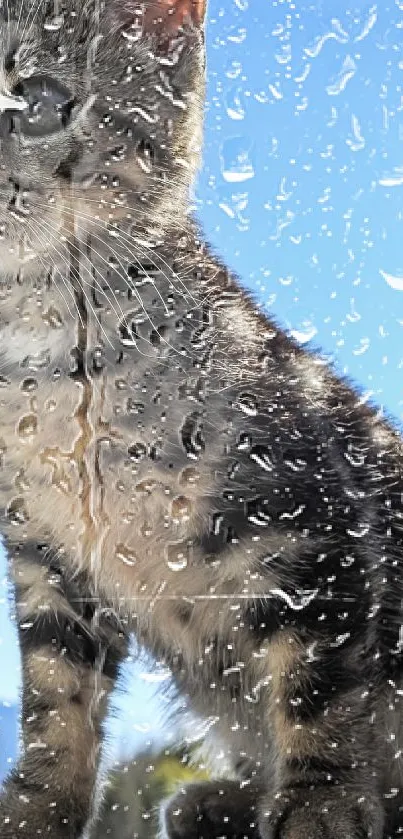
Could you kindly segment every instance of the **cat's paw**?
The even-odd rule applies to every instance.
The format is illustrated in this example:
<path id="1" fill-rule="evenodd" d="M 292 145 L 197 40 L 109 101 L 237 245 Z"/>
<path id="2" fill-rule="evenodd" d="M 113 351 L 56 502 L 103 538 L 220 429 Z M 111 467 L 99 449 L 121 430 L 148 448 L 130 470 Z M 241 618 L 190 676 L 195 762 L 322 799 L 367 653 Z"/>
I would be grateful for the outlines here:
<path id="1" fill-rule="evenodd" d="M 251 784 L 243 785 L 238 782 L 226 781 L 215 781 L 198 784 L 191 784 L 180 789 L 163 807 L 161 815 L 162 836 L 168 839 L 260 839 L 257 823 L 258 805 L 261 791 Z"/>
<path id="2" fill-rule="evenodd" d="M 52 839 L 77 839 L 81 837 L 85 821 L 82 815 L 67 802 L 65 808 L 61 803 L 44 797 L 38 789 L 30 787 L 15 789 L 13 784 L 10 789 L 6 790 L 5 794 L 0 796 L 0 839 L 37 839 L 43 835 Z"/>
<path id="3" fill-rule="evenodd" d="M 286 790 L 278 794 L 261 812 L 259 823 L 260 832 L 263 839 L 382 839 L 384 816 L 382 807 L 378 800 L 358 788 L 350 791 L 339 786 L 314 788 L 310 787 Z"/>

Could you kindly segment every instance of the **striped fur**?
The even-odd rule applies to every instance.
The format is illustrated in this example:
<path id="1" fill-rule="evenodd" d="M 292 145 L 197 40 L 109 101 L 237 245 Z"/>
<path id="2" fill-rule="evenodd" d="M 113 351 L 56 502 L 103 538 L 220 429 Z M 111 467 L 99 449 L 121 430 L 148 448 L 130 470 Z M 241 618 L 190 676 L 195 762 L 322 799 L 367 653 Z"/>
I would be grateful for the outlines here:
<path id="1" fill-rule="evenodd" d="M 8 23 L 0 26 L 0 84 L 22 104 L 24 83 L 34 62 L 58 82 L 43 108 L 67 86 L 73 96 L 50 116 L 59 129 L 46 134 L 46 121 L 39 116 L 35 137 L 21 115 L 1 143 L 2 201 L 0 348 L 1 361 L 0 504 L 15 591 L 23 671 L 23 748 L 20 762 L 8 780 L 0 804 L 0 839 L 77 839 L 86 835 L 96 812 L 105 709 L 132 632 L 159 661 L 170 667 L 175 681 L 195 712 L 209 720 L 210 738 L 233 766 L 233 779 L 179 791 L 165 806 L 160 828 L 173 839 L 267 839 L 392 837 L 401 829 L 402 561 L 402 440 L 397 430 L 361 400 L 355 389 L 294 342 L 262 314 L 205 243 L 187 208 L 187 198 L 199 155 L 203 93 L 203 2 L 158 0 L 142 20 L 139 4 L 107 2 L 101 14 L 93 2 L 69 3 L 55 23 L 46 3 L 39 3 L 35 24 L 24 33 L 14 22 L 16 49 L 11 55 Z"/>

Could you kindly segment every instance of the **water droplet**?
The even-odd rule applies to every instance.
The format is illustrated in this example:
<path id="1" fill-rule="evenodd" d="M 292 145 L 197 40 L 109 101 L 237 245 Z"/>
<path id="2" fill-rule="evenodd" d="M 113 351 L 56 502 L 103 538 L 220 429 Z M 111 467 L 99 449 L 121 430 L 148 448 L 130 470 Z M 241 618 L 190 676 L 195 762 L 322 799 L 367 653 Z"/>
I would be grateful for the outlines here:
<path id="1" fill-rule="evenodd" d="M 232 60 L 229 66 L 226 71 L 226 76 L 230 79 L 234 79 L 239 78 L 242 72 L 242 63 L 236 60 Z"/>
<path id="2" fill-rule="evenodd" d="M 45 30 L 50 31 L 58 31 L 62 27 L 64 19 L 64 15 L 55 15 L 54 17 L 49 17 L 44 21 L 43 26 Z"/>
<path id="3" fill-rule="evenodd" d="M 18 525 L 24 523 L 29 520 L 28 513 L 25 505 L 25 501 L 23 497 L 16 497 L 11 501 L 7 507 L 6 512 L 7 517 L 13 525 Z"/>
<path id="4" fill-rule="evenodd" d="M 228 35 L 228 41 L 234 43 L 239 44 L 243 43 L 247 35 L 247 31 L 245 27 L 231 27 L 230 31 Z"/>
<path id="5" fill-rule="evenodd" d="M 353 114 L 351 118 L 352 136 L 347 138 L 346 141 L 347 144 L 353 152 L 361 151 L 365 146 L 365 139 L 362 133 L 362 130 L 360 122 L 357 116 Z"/>
<path id="6" fill-rule="evenodd" d="M 196 468 L 192 467 L 185 467 L 181 472 L 178 479 L 180 485 L 194 485 L 198 483 L 200 479 L 200 474 Z"/>
<path id="7" fill-rule="evenodd" d="M 166 549 L 167 558 L 166 559 L 166 563 L 169 569 L 173 571 L 179 571 L 183 570 L 187 567 L 190 557 L 191 544 L 187 542 L 170 543 Z"/>
<path id="8" fill-rule="evenodd" d="M 354 538 L 362 538 L 368 535 L 370 528 L 369 524 L 363 522 L 359 522 L 354 529 L 352 528 L 346 528 L 346 533 Z"/>
<path id="9" fill-rule="evenodd" d="M 38 423 L 37 418 L 35 414 L 27 414 L 19 420 L 17 431 L 19 436 L 23 439 L 28 441 L 30 439 L 37 433 Z"/>
<path id="10" fill-rule="evenodd" d="M 265 447 L 260 445 L 256 445 L 251 449 L 250 454 L 250 458 L 259 466 L 266 471 L 270 472 L 273 471 L 274 465 L 269 450 Z"/>
<path id="11" fill-rule="evenodd" d="M 221 534 L 224 521 L 224 515 L 220 512 L 215 512 L 211 517 L 210 531 L 212 535 L 217 536 Z"/>
<path id="12" fill-rule="evenodd" d="M 227 113 L 230 118 L 234 120 L 243 120 L 245 116 L 245 111 L 241 100 L 242 92 L 242 87 L 235 87 L 228 92 L 226 99 L 226 103 Z"/>
<path id="13" fill-rule="evenodd" d="M 124 144 L 120 144 L 109 150 L 109 154 L 111 159 L 116 162 L 120 162 L 125 159 L 126 153 L 126 147 Z M 113 236 L 113 232 L 118 232 L 111 229 L 110 231 Z"/>
<path id="14" fill-rule="evenodd" d="M 236 444 L 236 447 L 238 451 L 248 451 L 250 448 L 252 444 L 252 439 L 250 435 L 246 433 L 241 433 Z"/>
<path id="15" fill-rule="evenodd" d="M 49 350 L 43 350 L 43 351 L 25 356 L 21 363 L 21 368 L 26 368 L 35 372 L 39 370 L 44 368 L 50 364 L 50 354 Z"/>
<path id="16" fill-rule="evenodd" d="M 151 536 L 153 531 L 151 525 L 149 521 L 145 521 L 140 528 L 141 535 L 147 538 Z"/>
<path id="17" fill-rule="evenodd" d="M 63 327 L 63 319 L 61 314 L 54 306 L 50 306 L 42 315 L 42 318 L 45 323 L 52 328 L 57 329 Z"/>
<path id="18" fill-rule="evenodd" d="M 314 600 L 318 596 L 319 589 L 309 590 L 296 590 L 296 592 L 293 596 L 281 589 L 270 589 L 270 595 L 278 597 L 282 600 L 293 610 L 298 611 L 302 610 Z"/>
<path id="19" fill-rule="evenodd" d="M 202 452 L 204 451 L 205 445 L 204 438 L 202 432 L 202 424 L 200 416 L 196 411 L 186 418 L 180 431 L 180 439 L 189 459 L 197 460 Z"/>
<path id="20" fill-rule="evenodd" d="M 21 384 L 21 388 L 22 392 L 26 394 L 30 394 L 35 390 L 37 389 L 38 385 L 37 379 L 30 377 L 27 378 L 25 378 Z"/>
<path id="21" fill-rule="evenodd" d="M 399 291 L 403 291 L 403 276 L 399 275 L 394 275 L 386 272 L 380 269 L 380 274 L 391 288 Z"/>
<path id="22" fill-rule="evenodd" d="M 326 87 L 327 93 L 332 96 L 339 95 L 346 87 L 349 80 L 355 75 L 357 68 L 355 60 L 348 54 L 344 60 L 341 70 L 334 82 Z"/>
<path id="23" fill-rule="evenodd" d="M 142 309 L 138 309 L 128 313 L 120 322 L 118 328 L 118 332 L 121 343 L 125 346 L 136 346 L 139 336 L 137 326 L 145 322 L 146 317 Z"/>
<path id="24" fill-rule="evenodd" d="M 252 160 L 253 152 L 253 144 L 244 137 L 234 137 L 228 139 L 222 144 L 220 152 L 221 162 L 221 169 L 224 180 L 230 183 L 240 183 L 248 180 L 254 177 L 255 172 Z"/>
<path id="25" fill-rule="evenodd" d="M 347 632 L 336 636 L 336 639 L 332 642 L 330 642 L 330 647 L 335 648 L 342 646 L 347 641 L 348 641 L 351 636 L 351 632 Z"/>
<path id="26" fill-rule="evenodd" d="M 123 390 L 127 389 L 127 383 L 126 379 L 122 378 L 119 378 L 115 380 L 115 388 L 120 391 Z"/>
<path id="27" fill-rule="evenodd" d="M 279 514 L 279 520 L 294 520 L 298 518 L 304 511 L 307 505 L 304 504 L 300 504 L 296 509 L 291 512 L 287 511 L 283 512 Z"/>
<path id="28" fill-rule="evenodd" d="M 95 374 L 100 374 L 103 370 L 105 366 L 105 362 L 103 354 L 103 351 L 101 347 L 95 347 L 92 354 L 92 369 Z"/>
<path id="29" fill-rule="evenodd" d="M 152 144 L 148 141 L 143 139 L 138 142 L 137 148 L 137 161 L 140 167 L 148 174 L 152 172 L 155 153 Z"/>
<path id="30" fill-rule="evenodd" d="M 126 403 L 127 413 L 132 414 L 143 414 L 145 410 L 145 407 L 144 403 L 136 401 L 133 398 L 129 398 Z"/>
<path id="31" fill-rule="evenodd" d="M 258 412 L 258 408 L 257 401 L 255 396 L 249 393 L 240 393 L 237 399 L 234 403 L 234 407 L 241 411 L 243 413 L 249 416 L 256 416 Z"/>
<path id="32" fill-rule="evenodd" d="M 162 455 L 162 450 L 161 441 L 157 441 L 156 443 L 151 446 L 150 447 L 149 452 L 149 456 L 151 460 L 156 461 L 161 459 Z"/>
<path id="33" fill-rule="evenodd" d="M 293 329 L 289 331 L 292 337 L 301 344 L 307 343 L 313 340 L 317 333 L 317 329 L 312 323 L 311 325 L 307 323 L 305 326 L 305 329 Z"/>
<path id="34" fill-rule="evenodd" d="M 294 472 L 296 473 L 305 471 L 307 466 L 307 461 L 303 459 L 296 457 L 295 459 L 293 455 L 283 454 L 283 460 L 284 464 Z"/>
<path id="35" fill-rule="evenodd" d="M 147 451 L 146 444 L 139 442 L 132 445 L 128 448 L 128 454 L 131 460 L 135 461 L 139 461 L 143 459 L 146 455 Z"/>
<path id="36" fill-rule="evenodd" d="M 185 496 L 180 495 L 175 497 L 172 502 L 171 509 L 171 515 L 174 520 L 178 522 L 182 522 L 187 521 L 190 517 L 192 506 L 191 501 Z"/>
<path id="37" fill-rule="evenodd" d="M 135 487 L 135 491 L 143 494 L 150 495 L 154 489 L 158 486 L 158 482 L 154 480 L 150 479 L 145 479 L 137 483 Z"/>
<path id="38" fill-rule="evenodd" d="M 27 478 L 23 469 L 20 469 L 17 474 L 14 481 L 16 489 L 21 493 L 22 493 L 30 489 L 30 484 Z"/>
<path id="39" fill-rule="evenodd" d="M 115 553 L 116 557 L 120 560 L 125 564 L 129 566 L 133 566 L 136 564 L 137 560 L 136 554 L 133 550 L 123 543 L 119 543 L 116 547 Z"/>
<path id="40" fill-rule="evenodd" d="M 258 497 L 250 500 L 246 502 L 246 514 L 248 519 L 251 523 L 261 527 L 266 527 L 272 520 L 269 511 L 269 500 Z"/>
<path id="41" fill-rule="evenodd" d="M 344 452 L 344 457 L 350 464 L 354 468 L 359 468 L 364 466 L 366 461 L 366 453 L 361 451 L 357 448 L 350 446 L 349 451 Z"/>

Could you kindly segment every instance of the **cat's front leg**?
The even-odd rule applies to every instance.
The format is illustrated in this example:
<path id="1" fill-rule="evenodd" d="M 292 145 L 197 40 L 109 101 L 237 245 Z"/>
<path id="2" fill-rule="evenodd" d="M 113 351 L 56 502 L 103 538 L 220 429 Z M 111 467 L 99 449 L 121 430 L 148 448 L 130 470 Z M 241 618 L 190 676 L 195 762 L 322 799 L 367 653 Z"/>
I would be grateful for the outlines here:
<path id="1" fill-rule="evenodd" d="M 161 814 L 161 839 L 260 839 L 257 821 L 262 788 L 257 784 L 222 779 L 210 782 L 190 784 L 178 790 L 163 807 Z"/>
<path id="2" fill-rule="evenodd" d="M 322 636 L 314 644 L 293 632 L 282 630 L 272 644 L 270 713 L 277 754 L 277 792 L 263 798 L 260 805 L 259 830 L 263 839 L 382 839 L 384 814 L 380 790 L 382 751 L 380 715 L 375 712 L 381 698 L 379 691 L 379 672 L 371 672 L 372 662 L 377 662 L 376 651 L 363 650 L 362 644 L 352 642 L 343 649 Z"/>
<path id="3" fill-rule="evenodd" d="M 320 786 L 311 788 L 304 782 L 299 789 L 286 789 L 279 793 L 274 805 L 272 801 L 266 802 L 263 819 L 260 823 L 260 836 L 265 839 L 330 839 L 381 839 L 383 832 L 383 814 L 376 796 L 365 794 L 363 788 L 355 788 L 350 784 L 332 788 Z"/>
<path id="4" fill-rule="evenodd" d="M 113 685 L 119 662 L 126 653 L 127 640 L 120 628 L 105 612 L 100 612 L 84 576 L 68 577 L 58 563 L 52 562 L 34 545 L 15 553 L 11 560 L 12 573 L 15 581 L 18 624 L 22 657 L 23 685 L 22 754 L 18 765 L 7 780 L 0 801 L 0 839 L 37 839 L 41 836 L 57 839 L 79 839 L 92 813 L 96 792 L 95 785 L 99 764 L 102 724 L 105 713 L 107 695 Z"/>

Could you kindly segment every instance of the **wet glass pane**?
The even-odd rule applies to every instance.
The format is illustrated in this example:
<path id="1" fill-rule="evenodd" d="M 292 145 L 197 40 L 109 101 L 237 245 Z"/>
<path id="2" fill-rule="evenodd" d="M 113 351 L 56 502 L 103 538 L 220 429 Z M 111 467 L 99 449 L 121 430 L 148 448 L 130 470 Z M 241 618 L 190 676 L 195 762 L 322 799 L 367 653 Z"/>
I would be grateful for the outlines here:
<path id="1" fill-rule="evenodd" d="M 176 295 L 186 296 L 185 244 L 179 234 L 172 279 L 164 257 L 154 257 L 166 218 L 178 215 L 183 159 L 196 139 L 189 132 L 178 138 L 172 125 L 187 108 L 169 77 L 178 59 L 166 58 L 151 71 L 144 50 L 131 62 L 130 43 L 139 37 L 136 25 L 126 32 L 127 53 L 112 50 L 104 30 L 98 60 L 100 17 L 112 11 L 97 4 L 83 17 L 72 3 L 3 3 L 0 34 L 0 138 L 1 177 L 0 212 L 0 462 L 9 455 L 9 442 L 3 444 L 1 414 L 14 413 L 5 423 L 21 455 L 2 495 L 6 532 L 21 532 L 21 553 L 27 548 L 32 504 L 45 532 L 38 525 L 34 546 L 46 564 L 49 534 L 58 533 L 65 497 L 69 498 L 68 528 L 74 534 L 82 513 L 89 567 L 93 573 L 100 556 L 112 566 L 107 582 L 118 613 L 148 539 L 162 553 L 166 577 L 188 573 L 194 562 L 194 545 L 186 530 L 191 520 L 212 570 L 209 586 L 198 598 L 215 598 L 214 554 L 217 537 L 236 550 L 239 509 L 258 534 L 273 523 L 273 507 L 294 534 L 307 503 L 296 500 L 291 512 L 289 485 L 279 488 L 274 502 L 256 495 L 254 480 L 240 479 L 235 457 L 227 472 L 237 498 L 226 489 L 225 508 L 195 510 L 208 423 L 212 446 L 224 431 L 228 407 L 238 410 L 237 452 L 266 474 L 276 469 L 276 444 L 250 425 L 259 414 L 259 400 L 246 384 L 218 415 L 203 414 L 200 377 L 182 375 L 193 308 L 190 294 L 186 311 L 175 313 Z M 403 257 L 402 253 L 403 119 L 401 39 L 403 3 L 329 0 L 209 0 L 206 31 L 207 81 L 203 162 L 190 197 L 209 244 L 252 294 L 259 308 L 289 332 L 300 347 L 317 349 L 341 373 L 359 384 L 361 404 L 375 402 L 381 413 L 402 419 Z M 216 737 L 223 713 L 219 700 L 203 718 L 173 686 L 171 674 L 185 648 L 189 605 L 196 597 L 185 592 L 174 649 L 145 652 L 141 627 L 139 644 L 131 639 L 127 659 L 109 703 L 102 768 L 105 785 L 103 813 L 91 833 L 92 839 L 146 839 L 156 836 L 158 803 L 187 783 L 233 773 L 233 764 L 250 760 L 239 730 L 249 728 L 236 703 L 248 708 L 247 721 L 269 685 L 264 674 L 240 694 L 233 688 L 225 722 L 236 740 L 231 755 Z M 5 548 L 0 557 L 0 781 L 16 763 L 20 742 L 21 671 L 15 626 L 15 606 L 7 577 Z M 206 694 L 218 697 L 220 688 L 202 670 L 220 646 L 221 606 L 218 599 L 195 659 Z M 320 591 L 311 575 L 305 586 L 273 586 L 270 594 L 297 616 L 309 607 Z M 140 580 L 136 597 L 153 609 L 173 597 L 163 577 L 151 583 Z M 227 638 L 220 676 L 241 686 L 246 661 L 234 657 Z M 167 475 L 179 472 L 178 450 L 184 458 L 176 490 L 142 471 L 145 460 L 163 464 Z M 300 452 L 281 451 L 290 475 L 303 474 L 307 464 L 303 438 Z M 242 599 L 251 589 L 254 570 L 247 569 L 234 599 L 234 627 L 239 630 Z M 87 408 L 82 363 L 84 356 L 100 403 L 97 415 Z M 166 451 L 166 430 L 175 402 L 189 406 Z M 357 543 L 368 535 L 371 514 L 345 527 Z M 75 211 L 83 227 L 76 237 L 70 201 L 82 190 L 92 197 Z M 366 455 L 355 441 L 345 454 L 351 468 L 362 468 Z M 76 305 L 79 312 L 68 353 L 60 338 Z M 203 313 L 191 350 L 203 358 L 203 330 L 210 328 Z M 340 608 L 333 646 L 336 650 L 348 641 Z M 126 361 L 135 349 L 141 356 L 141 382 Z M 92 434 L 98 435 L 99 447 L 88 460 L 82 454 Z M 150 224 L 147 202 L 168 195 Z M 58 382 L 66 370 L 75 389 L 59 395 Z M 48 306 L 43 302 L 50 287 L 57 287 L 60 263 L 65 277 Z M 17 364 L 21 381 L 10 399 L 7 388 Z M 215 742 L 214 758 L 199 750 L 205 736 Z M 227 386 L 215 367 L 209 371 L 218 393 Z M 44 471 L 36 485 L 30 465 L 37 456 Z M 6 245 L 16 225 L 25 231 L 14 248 Z M 248 619 L 261 628 L 258 595 Z M 165 27 L 171 32 L 182 12 L 179 2 Z M 361 490 L 355 486 L 345 507 L 347 518 Z M 115 518 L 125 523 L 118 539 L 111 536 Z M 83 295 L 78 287 L 80 257 L 85 266 Z M 315 643 L 307 639 L 307 662 L 315 661 Z M 92 497 L 89 476 L 104 472 Z M 346 554 L 339 565 L 355 567 L 356 554 Z M 130 152 L 136 160 L 136 174 L 125 165 Z M 27 609 L 25 630 L 32 630 L 32 613 Z M 102 391 L 105 370 L 114 384 Z M 135 140 L 121 113 L 133 120 Z M 90 350 L 80 344 L 87 326 Z M 158 516 L 149 499 L 158 493 Z M 173 617 L 161 611 L 163 629 Z M 96 548 L 88 546 L 99 524 Z M 213 475 L 221 474 L 223 464 L 217 459 Z M 207 486 L 204 498 L 212 498 L 215 487 Z M 303 701 L 299 695 L 290 700 L 296 708 Z M 148 184 L 157 166 L 159 180 Z M 393 572 L 386 583 L 397 588 Z M 141 296 L 146 285 L 149 309 Z M 123 582 L 113 582 L 116 567 Z M 60 573 L 55 549 L 54 574 Z M 32 260 L 41 267 L 31 275 Z M 73 403 L 81 387 L 82 402 Z"/>

